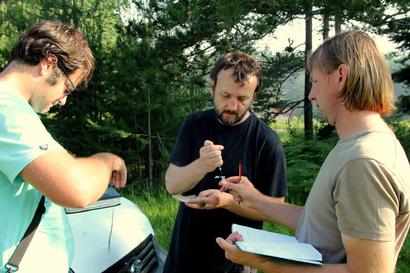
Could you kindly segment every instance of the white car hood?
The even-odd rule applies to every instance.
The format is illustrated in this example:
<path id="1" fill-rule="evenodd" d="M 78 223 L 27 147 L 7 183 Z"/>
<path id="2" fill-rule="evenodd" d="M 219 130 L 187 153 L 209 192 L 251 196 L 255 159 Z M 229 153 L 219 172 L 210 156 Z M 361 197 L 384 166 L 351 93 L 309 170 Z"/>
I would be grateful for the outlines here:
<path id="1" fill-rule="evenodd" d="M 112 207 L 76 213 L 68 214 L 69 221 L 73 232 L 74 242 L 74 256 L 71 268 L 77 273 L 100 273 L 109 267 L 140 244 L 150 234 L 154 234 L 152 227 L 147 218 L 135 204 L 125 198 L 121 197 L 120 201 L 122 205 Z"/>

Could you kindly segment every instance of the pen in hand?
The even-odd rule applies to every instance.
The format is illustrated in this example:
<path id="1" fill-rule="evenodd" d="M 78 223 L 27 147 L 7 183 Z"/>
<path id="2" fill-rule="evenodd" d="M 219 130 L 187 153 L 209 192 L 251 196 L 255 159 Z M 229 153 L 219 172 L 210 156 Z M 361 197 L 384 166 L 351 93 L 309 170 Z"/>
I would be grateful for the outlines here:
<path id="1" fill-rule="evenodd" d="M 239 164 L 239 172 L 238 170 L 239 176 L 238 174 L 239 178 L 237 182 L 238 184 L 241 180 L 242 172 L 242 161 L 240 161 Z"/>
<path id="2" fill-rule="evenodd" d="M 239 161 L 238 172 L 238 179 L 236 182 L 234 181 L 231 182 L 236 184 L 240 182 L 241 181 L 242 171 L 242 161 Z M 220 189 L 220 191 L 224 192 L 225 190 L 226 192 L 226 189 L 223 185 Z"/>

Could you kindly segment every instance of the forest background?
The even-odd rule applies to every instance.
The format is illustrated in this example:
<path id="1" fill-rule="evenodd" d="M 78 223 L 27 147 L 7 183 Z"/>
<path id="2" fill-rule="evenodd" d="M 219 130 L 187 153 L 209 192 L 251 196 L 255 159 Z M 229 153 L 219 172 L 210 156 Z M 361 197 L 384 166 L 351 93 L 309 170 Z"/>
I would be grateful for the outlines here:
<path id="1" fill-rule="evenodd" d="M 146 211 L 154 221 L 159 207 L 171 202 L 163 191 L 164 175 L 180 124 L 189 113 L 211 107 L 212 103 L 209 91 L 209 72 L 217 56 L 233 49 L 240 49 L 256 56 L 262 65 L 264 74 L 263 89 L 254 102 L 253 109 L 262 119 L 278 131 L 284 144 L 288 163 L 290 194 L 288 199 L 294 203 L 303 204 L 316 174 L 327 153 L 337 140 L 333 128 L 319 118 L 307 97 L 310 87 L 305 66 L 306 60 L 312 50 L 312 44 L 319 44 L 328 37 L 345 30 L 357 28 L 367 31 L 373 36 L 382 35 L 395 44 L 395 51 L 388 53 L 389 64 L 394 68 L 393 78 L 400 88 L 397 98 L 397 111 L 387 119 L 410 156 L 410 127 L 408 119 L 410 112 L 410 0 L 297 0 L 293 1 L 283 0 L 187 0 L 183 1 L 157 0 L 0 0 L 0 65 L 2 69 L 7 65 L 11 49 L 21 33 L 35 22 L 46 19 L 57 20 L 72 24 L 79 28 L 87 38 L 97 60 L 96 70 L 87 90 L 71 95 L 64 107 L 55 109 L 41 118 L 55 138 L 74 154 L 84 157 L 103 150 L 115 153 L 125 158 L 129 172 L 128 194 L 149 204 Z M 295 33 L 282 33 L 279 42 L 277 29 L 297 21 L 303 21 L 303 43 L 294 42 Z M 176 206 L 174 201 L 167 216 L 168 225 L 164 227 L 163 245 L 167 246 Z M 407 241 L 401 260 L 409 266 L 410 252 Z M 163 224 L 153 222 L 155 229 Z M 151 215 L 148 207 L 154 208 Z"/>

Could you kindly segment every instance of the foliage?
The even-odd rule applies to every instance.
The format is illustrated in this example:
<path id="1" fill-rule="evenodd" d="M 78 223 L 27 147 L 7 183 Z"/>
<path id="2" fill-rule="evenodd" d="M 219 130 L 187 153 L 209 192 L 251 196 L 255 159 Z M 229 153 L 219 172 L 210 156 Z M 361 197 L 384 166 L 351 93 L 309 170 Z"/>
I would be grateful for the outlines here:
<path id="1" fill-rule="evenodd" d="M 122 24 L 116 24 L 116 33 L 119 37 L 116 42 L 117 52 L 111 51 L 104 55 L 106 61 L 98 84 L 108 90 L 101 95 L 101 88 L 97 89 L 96 103 L 103 100 L 104 111 L 93 117 L 97 126 L 91 128 L 96 132 L 100 131 L 101 140 L 112 144 L 112 151 L 124 155 L 131 170 L 138 170 L 136 175 L 130 175 L 133 180 L 149 177 L 149 168 L 153 169 L 156 184 L 161 180 L 166 166 L 165 162 L 172 147 L 177 130 L 183 118 L 188 113 L 209 106 L 209 94 L 206 76 L 213 58 L 219 54 L 233 48 L 251 49 L 251 42 L 261 36 L 260 31 L 253 31 L 254 26 L 260 26 L 260 22 L 253 16 L 262 17 L 251 14 L 255 5 L 243 0 L 243 5 L 233 5 L 228 1 L 215 2 L 203 1 L 180 2 L 160 1 L 135 1 L 139 16 Z M 98 130 L 105 127 L 113 129 L 113 125 L 123 132 L 127 132 L 127 137 L 116 140 L 110 135 L 105 135 L 111 130 Z M 270 22 L 278 22 L 268 27 L 271 29 L 291 16 L 284 12 L 274 16 L 266 14 L 265 18 L 271 18 Z M 241 29 L 252 30 L 241 35 L 237 35 Z M 114 81 L 120 77 L 122 81 Z M 107 94 L 107 99 L 101 96 Z M 103 114 L 104 119 L 99 118 Z M 151 163 L 150 158 L 155 159 Z"/>
<path id="2" fill-rule="evenodd" d="M 290 102 L 284 99 L 282 87 L 285 81 L 292 77 L 303 68 L 303 54 L 299 51 L 294 50 L 290 44 L 284 52 L 279 52 L 273 55 L 268 52 L 263 52 L 261 55 L 262 59 L 260 62 L 263 67 L 262 89 L 256 97 L 253 108 L 262 118 L 265 122 L 269 123 L 273 122 L 278 115 L 291 111 L 296 106 L 301 102 Z"/>
<path id="3" fill-rule="evenodd" d="M 394 132 L 397 138 L 400 142 L 404 149 L 408 158 L 410 159 L 410 122 L 406 121 L 394 121 L 390 123 L 394 130 Z"/>
<path id="4" fill-rule="evenodd" d="M 367 17 L 365 13 L 357 16 L 358 19 L 368 24 L 376 33 L 388 35 L 391 40 L 396 43 L 399 51 L 394 54 L 396 58 L 396 62 L 401 65 L 401 69 L 393 74 L 393 79 L 398 82 L 402 82 L 409 86 L 410 84 L 410 30 L 410 8 L 408 0 L 395 0 L 393 1 L 375 1 L 380 3 L 378 6 L 368 10 Z M 410 113 L 409 100 L 410 94 L 405 94 L 400 97 L 398 102 L 399 110 L 405 113 Z"/>
<path id="5" fill-rule="evenodd" d="M 306 141 L 302 136 L 295 136 L 297 137 L 292 137 L 283 144 L 286 152 L 288 175 L 288 179 L 289 195 L 287 199 L 290 202 L 300 205 L 304 204 L 318 172 L 327 155 L 337 142 L 337 138 L 335 137 L 323 140 L 314 140 Z"/>
<path id="6" fill-rule="evenodd" d="M 405 113 L 410 113 L 410 95 L 408 94 L 406 95 L 400 95 L 397 100 L 397 108 L 400 112 Z"/>

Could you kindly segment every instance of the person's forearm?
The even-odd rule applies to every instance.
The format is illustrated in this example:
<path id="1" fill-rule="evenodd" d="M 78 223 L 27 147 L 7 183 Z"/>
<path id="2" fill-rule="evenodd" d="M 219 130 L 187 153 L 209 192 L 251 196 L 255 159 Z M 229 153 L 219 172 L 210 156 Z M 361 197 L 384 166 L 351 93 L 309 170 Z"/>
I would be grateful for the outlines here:
<path id="1" fill-rule="evenodd" d="M 82 181 L 81 185 L 84 195 L 88 197 L 88 201 L 85 203 L 92 203 L 98 200 L 106 190 L 108 186 L 111 181 L 113 169 L 113 162 L 112 155 L 107 154 L 103 153 L 99 153 L 92 156 L 85 158 L 75 158 L 78 173 L 76 174 L 79 179 L 78 182 Z"/>
<path id="2" fill-rule="evenodd" d="M 242 203 L 232 200 L 232 202 L 224 208 L 230 211 L 231 212 L 239 215 L 246 218 L 258 221 L 271 221 L 271 218 L 260 210 L 253 209 L 246 206 Z M 277 202 L 284 202 L 284 198 L 280 197 L 282 198 L 272 198 Z"/>
<path id="3" fill-rule="evenodd" d="M 296 206 L 285 202 L 280 202 L 274 198 L 264 195 L 260 197 L 257 201 L 252 202 L 252 206 L 249 207 L 254 210 L 259 212 L 264 220 L 284 225 L 293 230 L 296 230 L 297 225 L 301 214 L 303 209 L 303 207 Z"/>
<path id="4" fill-rule="evenodd" d="M 264 257 L 260 256 L 260 259 L 256 259 L 254 264 L 251 266 L 260 270 L 265 273 L 351 273 L 348 268 L 347 264 L 325 264 L 321 266 L 313 265 L 302 264 L 287 262 L 282 262 L 274 261 L 268 257 Z"/>
<path id="5" fill-rule="evenodd" d="M 112 154 L 105 153 L 97 154 L 87 158 L 75 158 L 63 150 L 55 150 L 37 158 L 24 168 L 20 174 L 24 180 L 31 184 L 56 204 L 66 207 L 84 207 L 97 200 L 104 192 L 111 180 L 112 170 L 118 170 L 122 174 L 124 179 L 122 185 L 125 185 L 126 173 L 125 165 L 122 159 Z"/>
<path id="6" fill-rule="evenodd" d="M 171 163 L 166 172 L 165 177 L 166 189 L 170 194 L 174 194 L 183 193 L 191 189 L 206 175 L 206 171 L 202 170 L 202 169 L 199 165 L 199 158 L 191 163 L 185 166 L 179 167 Z"/>

